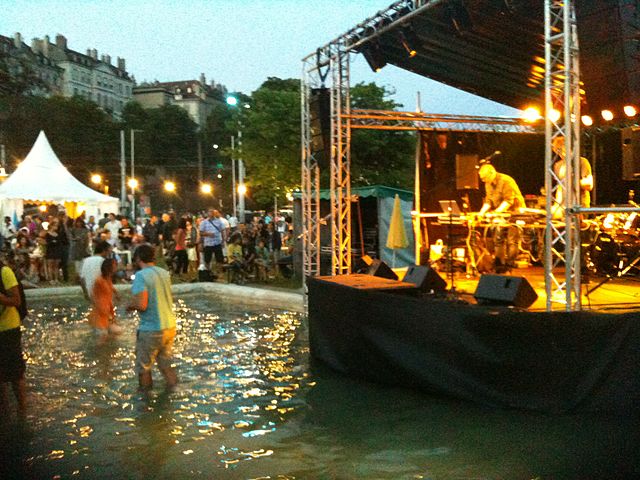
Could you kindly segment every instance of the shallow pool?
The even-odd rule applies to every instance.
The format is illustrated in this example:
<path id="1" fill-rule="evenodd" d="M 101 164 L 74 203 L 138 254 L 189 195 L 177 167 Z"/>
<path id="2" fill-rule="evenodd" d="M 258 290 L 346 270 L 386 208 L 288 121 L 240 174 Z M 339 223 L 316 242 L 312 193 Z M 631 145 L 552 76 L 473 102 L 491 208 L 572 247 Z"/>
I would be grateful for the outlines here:
<path id="1" fill-rule="evenodd" d="M 178 300 L 179 332 L 176 345 L 180 390 L 165 394 L 157 370 L 155 391 L 149 396 L 139 394 L 133 369 L 136 320 L 121 319 L 126 332 L 117 340 L 105 346 L 95 346 L 86 322 L 84 302 L 69 302 L 58 308 L 42 302 L 32 305 L 38 314 L 25 333 L 24 347 L 28 357 L 28 379 L 31 396 L 31 412 L 26 433 L 4 426 L 1 446 L 5 466 L 12 463 L 13 474 L 31 478 L 103 478 L 162 479 L 203 478 L 258 479 L 427 479 L 612 478 L 640 473 L 638 418 L 607 416 L 547 416 L 541 414 L 491 410 L 451 400 L 433 398 L 420 393 L 357 382 L 309 365 L 307 333 L 303 314 L 249 307 L 193 296 Z"/>

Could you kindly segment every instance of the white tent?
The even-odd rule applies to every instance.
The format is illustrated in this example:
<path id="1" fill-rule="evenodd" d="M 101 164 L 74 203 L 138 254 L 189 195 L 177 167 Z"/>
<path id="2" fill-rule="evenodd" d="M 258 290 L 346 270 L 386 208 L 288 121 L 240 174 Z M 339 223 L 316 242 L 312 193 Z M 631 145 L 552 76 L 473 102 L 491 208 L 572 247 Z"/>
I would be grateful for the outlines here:
<path id="1" fill-rule="evenodd" d="M 103 213 L 118 212 L 119 199 L 98 192 L 83 184 L 72 175 L 60 161 L 50 145 L 44 131 L 41 131 L 31 150 L 15 171 L 0 187 L 0 204 L 3 215 L 18 218 L 23 212 L 23 203 L 50 204 L 64 204 L 69 215 L 74 217 L 84 210 L 87 216 L 94 215 L 98 219 Z"/>

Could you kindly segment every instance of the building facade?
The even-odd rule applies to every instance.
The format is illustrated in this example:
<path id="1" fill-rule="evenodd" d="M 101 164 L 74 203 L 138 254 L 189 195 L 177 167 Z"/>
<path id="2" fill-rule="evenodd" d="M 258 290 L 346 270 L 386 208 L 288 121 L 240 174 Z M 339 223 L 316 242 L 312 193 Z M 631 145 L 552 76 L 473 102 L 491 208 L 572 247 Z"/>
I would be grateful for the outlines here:
<path id="1" fill-rule="evenodd" d="M 20 55 L 24 58 L 32 58 L 32 68 L 41 74 L 49 87 L 50 94 L 59 94 L 67 97 L 80 96 L 92 101 L 114 116 L 119 118 L 125 104 L 132 99 L 135 80 L 126 70 L 125 58 L 117 58 L 116 65 L 112 64 L 111 55 L 102 54 L 99 59 L 97 49 L 87 49 L 85 54 L 73 50 L 68 47 L 66 36 L 58 34 L 53 44 L 48 36 L 33 39 L 30 47 L 23 43 L 20 34 L 16 33 L 12 41 L 14 48 L 7 53 L 11 56 Z M 0 37 L 0 45 L 6 45 L 6 37 Z"/>
<path id="2" fill-rule="evenodd" d="M 134 100 L 141 104 L 144 108 L 156 108 L 168 105 L 175 105 L 183 108 L 200 128 L 204 126 L 207 118 L 215 106 L 223 103 L 226 90 L 222 85 L 217 84 L 213 81 L 207 85 L 205 75 L 201 74 L 199 80 L 193 80 L 169 82 L 154 82 L 150 84 L 143 84 L 138 87 L 134 88 Z"/>
<path id="3" fill-rule="evenodd" d="M 24 43 L 20 34 L 16 33 L 12 38 L 0 35 L 0 54 L 6 66 L 5 73 L 14 78 L 22 78 L 29 81 L 31 88 L 29 93 L 46 96 L 62 94 L 64 70 L 55 64 L 53 60 L 39 51 L 35 50 Z"/>

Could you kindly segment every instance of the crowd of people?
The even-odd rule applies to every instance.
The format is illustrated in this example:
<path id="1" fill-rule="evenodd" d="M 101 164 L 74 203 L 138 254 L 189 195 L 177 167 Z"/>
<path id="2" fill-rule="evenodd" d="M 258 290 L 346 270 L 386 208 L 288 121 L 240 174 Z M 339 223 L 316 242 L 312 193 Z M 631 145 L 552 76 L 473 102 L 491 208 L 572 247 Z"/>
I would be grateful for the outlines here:
<path id="1" fill-rule="evenodd" d="M 290 245 L 293 237 L 290 219 L 268 213 L 245 224 L 232 217 L 227 217 L 212 207 L 205 213 L 195 215 L 187 214 L 177 217 L 173 212 L 134 221 L 111 213 L 96 222 L 94 217 L 69 219 L 64 212 L 48 215 L 24 215 L 17 225 L 9 217 L 5 217 L 0 234 L 0 408 L 6 410 L 6 399 L 3 394 L 3 383 L 11 383 L 19 416 L 23 418 L 27 410 L 27 399 L 25 387 L 25 363 L 21 343 L 21 324 L 27 313 L 23 287 L 60 283 L 61 279 L 69 282 L 75 275 L 91 305 L 88 320 L 99 344 L 124 332 L 117 322 L 115 305 L 118 295 L 113 281 L 130 280 L 132 297 L 125 310 L 139 312 L 139 323 L 136 335 L 136 369 L 140 389 L 147 390 L 153 386 L 151 370 L 156 363 L 168 389 L 173 389 L 178 379 L 173 364 L 173 344 L 176 333 L 176 323 L 171 290 L 171 274 L 180 275 L 191 272 L 207 272 L 213 277 L 222 275 L 226 271 L 230 280 L 242 283 L 248 278 L 263 279 L 275 274 L 284 248 Z M 161 255 L 168 268 L 161 268 L 156 264 Z"/>
<path id="2" fill-rule="evenodd" d="M 173 274 L 185 279 L 190 275 L 194 278 L 198 271 L 211 272 L 208 279 L 227 279 L 237 283 L 274 278 L 279 272 L 278 264 L 285 250 L 290 254 L 293 248 L 291 219 L 270 213 L 260 216 L 254 216 L 250 222 L 242 223 L 232 216 L 213 209 L 196 214 L 187 213 L 180 215 L 170 212 L 132 220 L 124 216 L 110 213 L 97 220 L 92 216 L 81 215 L 73 220 L 63 210 L 50 214 L 25 215 L 17 222 L 6 216 L 0 229 L 0 246 L 5 260 L 25 287 L 30 288 L 46 285 L 70 284 L 78 281 L 84 259 L 92 255 L 98 242 L 104 241 L 111 245 L 117 277 L 125 281 L 131 278 L 133 271 L 132 259 L 135 248 L 145 243 L 156 249 L 159 258 Z"/>

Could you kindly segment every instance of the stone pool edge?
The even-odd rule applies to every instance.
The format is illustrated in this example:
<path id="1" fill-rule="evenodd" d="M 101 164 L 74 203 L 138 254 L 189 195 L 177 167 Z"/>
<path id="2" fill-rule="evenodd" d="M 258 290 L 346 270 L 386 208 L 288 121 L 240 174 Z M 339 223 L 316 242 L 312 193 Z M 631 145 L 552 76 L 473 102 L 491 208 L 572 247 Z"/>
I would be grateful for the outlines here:
<path id="1" fill-rule="evenodd" d="M 275 289 L 214 283 L 186 283 L 172 285 L 172 293 L 177 294 L 211 294 L 233 300 L 242 301 L 247 304 L 304 312 L 304 299 L 301 293 L 284 291 Z M 26 300 L 43 300 L 69 297 L 82 296 L 81 286 L 72 286 L 70 287 L 51 287 L 39 289 L 31 289 L 25 290 Z M 124 293 L 130 291 L 130 285 L 115 285 L 118 291 Z"/>

